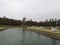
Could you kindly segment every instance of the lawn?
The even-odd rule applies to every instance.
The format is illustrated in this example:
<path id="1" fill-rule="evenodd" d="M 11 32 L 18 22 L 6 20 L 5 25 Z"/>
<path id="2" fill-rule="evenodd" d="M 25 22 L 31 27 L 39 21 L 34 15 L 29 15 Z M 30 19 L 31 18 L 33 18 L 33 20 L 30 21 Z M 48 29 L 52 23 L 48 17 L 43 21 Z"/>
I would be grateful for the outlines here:
<path id="1" fill-rule="evenodd" d="M 0 25 L 0 31 L 10 28 L 20 28 L 20 26 L 16 26 L 4 25 Z"/>

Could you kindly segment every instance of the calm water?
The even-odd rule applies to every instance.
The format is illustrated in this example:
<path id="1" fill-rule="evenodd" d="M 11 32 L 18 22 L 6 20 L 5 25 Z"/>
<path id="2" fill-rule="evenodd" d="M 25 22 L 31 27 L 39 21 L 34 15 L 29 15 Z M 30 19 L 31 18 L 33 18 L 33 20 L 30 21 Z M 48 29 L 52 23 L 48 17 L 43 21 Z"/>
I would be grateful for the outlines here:
<path id="1" fill-rule="evenodd" d="M 25 30 L 24 30 L 17 28 L 11 28 L 13 29 L 9 29 L 2 31 L 0 31 L 0 45 L 60 45 L 60 41 L 52 39 L 48 37 L 46 37 L 42 35 L 32 32 Z"/>

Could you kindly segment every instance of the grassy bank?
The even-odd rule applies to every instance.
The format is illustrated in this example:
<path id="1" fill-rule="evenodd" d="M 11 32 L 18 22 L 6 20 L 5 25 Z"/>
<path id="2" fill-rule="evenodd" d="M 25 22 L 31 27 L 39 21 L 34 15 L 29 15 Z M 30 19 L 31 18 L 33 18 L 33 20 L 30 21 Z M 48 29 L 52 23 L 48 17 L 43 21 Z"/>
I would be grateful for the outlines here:
<path id="1" fill-rule="evenodd" d="M 0 27 L 0 31 L 7 29 L 7 27 Z"/>
<path id="2" fill-rule="evenodd" d="M 60 40 L 60 29 L 56 29 L 58 30 L 56 32 L 52 32 L 50 28 L 46 27 L 48 28 L 44 27 L 42 28 L 40 27 L 27 27 L 26 29 L 34 32 L 39 33 L 46 36 L 50 37 L 54 39 Z"/>
<path id="3" fill-rule="evenodd" d="M 20 28 L 20 26 L 16 26 L 6 25 L 0 25 L 0 31 L 2 31 L 9 28 Z"/>

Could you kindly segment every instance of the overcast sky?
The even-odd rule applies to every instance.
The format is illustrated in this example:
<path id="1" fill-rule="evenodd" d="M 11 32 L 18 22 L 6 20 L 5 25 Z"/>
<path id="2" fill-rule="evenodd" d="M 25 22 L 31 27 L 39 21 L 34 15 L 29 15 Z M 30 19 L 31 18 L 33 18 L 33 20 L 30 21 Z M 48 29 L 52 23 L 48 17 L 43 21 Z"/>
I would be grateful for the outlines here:
<path id="1" fill-rule="evenodd" d="M 0 0 L 0 17 L 7 16 L 5 17 L 16 19 L 23 19 L 21 18 L 26 17 L 28 19 L 32 19 L 36 21 L 39 21 L 48 19 L 53 18 L 58 18 L 56 19 L 60 18 L 60 0 Z"/>

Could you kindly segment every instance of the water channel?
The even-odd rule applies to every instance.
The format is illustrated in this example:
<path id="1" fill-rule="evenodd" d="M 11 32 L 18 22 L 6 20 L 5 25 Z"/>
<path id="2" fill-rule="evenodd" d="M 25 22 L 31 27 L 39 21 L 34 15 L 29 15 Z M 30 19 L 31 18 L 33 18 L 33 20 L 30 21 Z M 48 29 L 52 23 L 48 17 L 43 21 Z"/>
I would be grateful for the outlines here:
<path id="1" fill-rule="evenodd" d="M 17 28 L 10 28 L 12 29 L 7 29 L 3 31 L 0 31 L 0 45 L 60 45 L 60 41 L 58 40 L 53 39 L 42 35 L 37 33 L 26 30 L 21 29 Z"/>

